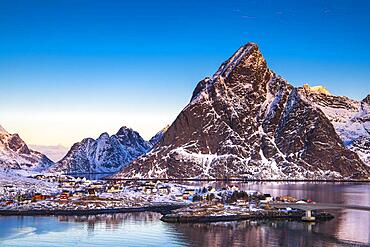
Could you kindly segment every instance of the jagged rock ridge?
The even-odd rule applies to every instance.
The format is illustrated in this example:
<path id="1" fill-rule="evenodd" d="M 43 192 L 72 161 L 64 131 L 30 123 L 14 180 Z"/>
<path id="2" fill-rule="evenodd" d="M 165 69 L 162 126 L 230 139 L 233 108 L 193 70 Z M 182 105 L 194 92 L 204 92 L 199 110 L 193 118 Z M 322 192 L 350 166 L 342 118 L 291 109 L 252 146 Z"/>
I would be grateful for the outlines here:
<path id="1" fill-rule="evenodd" d="M 74 173 L 95 173 L 116 172 L 136 158 L 150 150 L 152 148 L 152 144 L 146 141 L 140 136 L 138 132 L 126 127 L 122 127 L 115 135 L 110 136 L 106 133 L 101 134 L 98 139 L 88 138 L 83 139 L 82 141 L 74 144 L 64 158 L 58 162 L 47 171 L 51 172 Z"/>
<path id="2" fill-rule="evenodd" d="M 18 134 L 11 134 L 6 131 L 1 125 L 0 128 L 0 167 L 4 169 L 20 169 L 37 171 L 41 171 L 51 166 L 54 163 L 43 154 L 39 152 L 33 150 L 29 148 L 25 142 L 20 138 Z"/>
<path id="3" fill-rule="evenodd" d="M 159 178 L 213 178 L 240 177 L 258 179 L 316 179 L 369 178 L 369 170 L 354 152 L 346 148 L 330 121 L 320 108 L 310 103 L 300 89 L 292 87 L 289 83 L 269 69 L 257 45 L 249 43 L 238 50 L 232 57 L 222 64 L 218 71 L 210 78 L 206 78 L 198 83 L 193 93 L 190 103 L 185 107 L 165 133 L 162 140 L 152 151 L 133 162 L 114 177 Z"/>

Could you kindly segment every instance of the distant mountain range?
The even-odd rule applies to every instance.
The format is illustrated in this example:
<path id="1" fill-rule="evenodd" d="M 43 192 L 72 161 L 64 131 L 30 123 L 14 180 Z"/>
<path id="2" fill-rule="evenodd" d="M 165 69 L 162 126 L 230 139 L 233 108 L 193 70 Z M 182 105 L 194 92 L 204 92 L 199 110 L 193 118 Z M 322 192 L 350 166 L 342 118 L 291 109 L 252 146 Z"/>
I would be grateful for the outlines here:
<path id="1" fill-rule="evenodd" d="M 166 128 L 160 131 L 148 141 L 143 140 L 139 133 L 127 127 L 121 127 L 115 135 L 110 136 L 106 133 L 101 134 L 96 140 L 92 138 L 86 138 L 79 142 L 75 143 L 64 157 L 55 163 L 41 153 L 30 149 L 22 139 L 16 134 L 9 134 L 5 129 L 0 126 L 0 168 L 7 169 L 21 169 L 35 171 L 69 173 L 110 173 L 118 171 L 135 159 L 149 151 L 162 138 Z M 36 148 L 59 156 L 61 151 L 64 152 L 64 147 L 56 146 L 33 146 Z"/>
<path id="2" fill-rule="evenodd" d="M 25 142 L 20 138 L 18 134 L 11 134 L 7 132 L 4 128 L 0 126 L 0 168 L 5 169 L 21 169 L 33 171 L 41 171 L 50 167 L 53 163 L 50 159 L 41 153 L 33 150 L 29 148 Z"/>
<path id="3" fill-rule="evenodd" d="M 240 177 L 252 179 L 343 179 L 347 178 L 360 179 L 369 178 L 369 157 L 370 130 L 369 121 L 369 96 L 361 102 L 338 96 L 333 96 L 323 87 L 311 87 L 307 85 L 296 89 L 285 80 L 269 69 L 257 45 L 250 43 L 243 46 L 219 68 L 214 75 L 199 82 L 194 91 L 190 103 L 185 107 L 165 133 L 154 149 L 147 154 L 140 157 L 114 176 L 118 178 L 225 178 Z"/>

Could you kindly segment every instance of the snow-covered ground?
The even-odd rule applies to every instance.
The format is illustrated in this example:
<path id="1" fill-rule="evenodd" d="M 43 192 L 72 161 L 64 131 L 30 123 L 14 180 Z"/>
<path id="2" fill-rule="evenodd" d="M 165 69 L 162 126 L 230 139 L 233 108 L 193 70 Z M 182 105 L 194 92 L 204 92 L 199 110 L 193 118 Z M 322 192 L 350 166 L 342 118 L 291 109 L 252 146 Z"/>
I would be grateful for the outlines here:
<path id="1" fill-rule="evenodd" d="M 57 183 L 52 183 L 35 179 L 28 176 L 39 174 L 37 172 L 21 170 L 8 170 L 0 169 L 0 195 L 4 195 L 4 190 L 6 187 L 10 188 L 10 186 L 15 193 L 25 193 L 31 191 L 35 193 L 48 194 L 54 194 L 58 192 Z"/>

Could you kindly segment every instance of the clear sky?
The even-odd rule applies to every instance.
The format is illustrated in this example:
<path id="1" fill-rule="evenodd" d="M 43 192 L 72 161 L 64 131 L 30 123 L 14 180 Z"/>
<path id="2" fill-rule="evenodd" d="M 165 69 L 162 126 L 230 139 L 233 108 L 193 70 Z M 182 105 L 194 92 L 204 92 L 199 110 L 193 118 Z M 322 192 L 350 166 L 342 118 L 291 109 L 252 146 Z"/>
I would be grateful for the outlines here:
<path id="1" fill-rule="evenodd" d="M 264 0 L 248 1 L 200 1 L 172 1 L 46 0 L 0 0 L 0 123 L 10 132 L 18 132 L 26 142 L 33 144 L 52 145 L 61 144 L 67 146 L 86 137 L 96 137 L 103 132 L 114 133 L 124 124 L 137 130 L 147 139 L 160 129 L 173 121 L 181 109 L 186 105 L 197 82 L 206 76 L 212 75 L 221 63 L 243 44 L 252 41 L 258 44 L 271 68 L 297 87 L 307 82 L 313 85 L 324 84 L 332 93 L 362 100 L 370 90 L 370 1 L 337 0 L 329 1 L 268 1 Z"/>

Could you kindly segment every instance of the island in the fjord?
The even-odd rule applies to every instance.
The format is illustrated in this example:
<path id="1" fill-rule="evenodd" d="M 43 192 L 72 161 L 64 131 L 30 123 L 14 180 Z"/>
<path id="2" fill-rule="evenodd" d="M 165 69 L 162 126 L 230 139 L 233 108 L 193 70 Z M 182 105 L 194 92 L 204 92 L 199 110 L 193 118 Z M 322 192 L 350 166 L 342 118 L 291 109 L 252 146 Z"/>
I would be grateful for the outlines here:
<path id="1" fill-rule="evenodd" d="M 318 220 L 332 218 L 329 214 L 300 210 L 288 205 L 284 210 L 270 203 L 312 203 L 302 198 L 293 198 L 286 195 L 270 195 L 255 191 L 244 191 L 230 184 L 222 188 L 189 186 L 160 179 L 214 179 L 295 180 L 329 180 L 370 181 L 370 95 L 360 102 L 343 96 L 333 96 L 322 86 L 311 87 L 307 84 L 297 89 L 268 68 L 265 60 L 256 44 L 248 43 L 223 63 L 214 75 L 199 82 L 194 91 L 189 104 L 182 110 L 173 123 L 156 134 L 150 141 L 146 141 L 134 130 L 123 126 L 115 135 L 102 134 L 98 139 L 87 138 L 73 145 L 64 158 L 55 163 L 39 152 L 31 150 L 17 134 L 10 134 L 0 126 L 0 215 L 21 215 L 94 214 L 151 210 L 163 213 L 163 222 L 199 222 L 254 219 L 296 219 Z M 72 174 L 81 173 L 99 173 L 104 172 L 115 173 L 105 180 L 91 180 Z"/>

